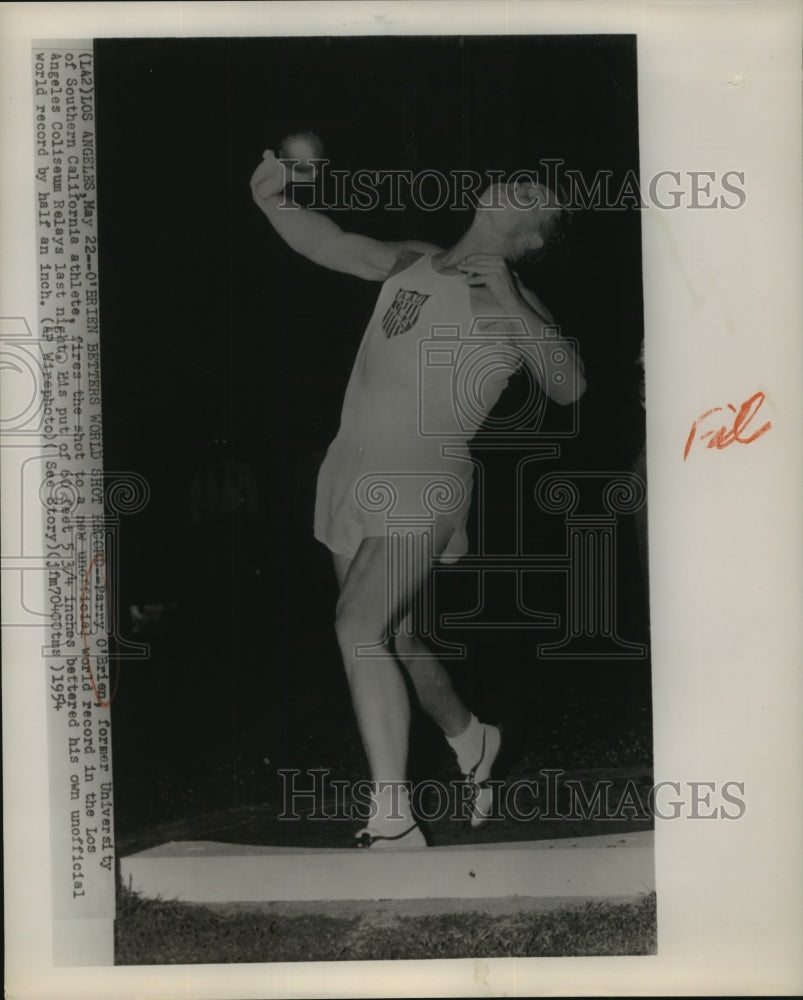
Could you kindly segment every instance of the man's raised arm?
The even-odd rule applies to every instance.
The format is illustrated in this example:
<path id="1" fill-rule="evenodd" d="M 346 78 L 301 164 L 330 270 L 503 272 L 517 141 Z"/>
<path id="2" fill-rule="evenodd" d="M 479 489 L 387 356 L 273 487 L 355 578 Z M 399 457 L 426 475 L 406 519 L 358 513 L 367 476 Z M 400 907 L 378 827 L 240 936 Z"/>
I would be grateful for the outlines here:
<path id="1" fill-rule="evenodd" d="M 251 179 L 251 189 L 255 202 L 279 235 L 292 249 L 319 265 L 369 280 L 384 281 L 389 275 L 400 252 L 417 249 L 423 252 L 435 248 L 425 244 L 384 242 L 356 234 L 346 233 L 333 221 L 325 215 L 306 209 L 292 202 L 283 194 L 289 175 L 286 165 L 278 160 L 271 150 L 267 150 Z"/>

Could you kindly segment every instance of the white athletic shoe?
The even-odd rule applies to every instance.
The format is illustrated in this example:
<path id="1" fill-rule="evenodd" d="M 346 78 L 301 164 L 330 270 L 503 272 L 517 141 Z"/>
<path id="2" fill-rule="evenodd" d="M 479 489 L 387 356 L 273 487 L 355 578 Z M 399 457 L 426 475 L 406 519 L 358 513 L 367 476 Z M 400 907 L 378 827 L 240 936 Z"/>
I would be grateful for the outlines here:
<path id="1" fill-rule="evenodd" d="M 477 828 L 485 824 L 493 813 L 493 800 L 495 788 L 489 782 L 492 776 L 494 766 L 500 753 L 502 741 L 502 728 L 484 723 L 482 745 L 479 758 L 476 763 L 465 775 L 465 782 L 473 786 L 473 796 L 470 802 L 470 826 Z"/>
<path id="2" fill-rule="evenodd" d="M 369 826 L 355 834 L 356 846 L 360 848 L 366 848 L 376 850 L 403 850 L 411 848 L 427 847 L 426 840 L 423 833 L 417 823 L 413 822 L 412 825 L 395 835 L 381 833 Z"/>

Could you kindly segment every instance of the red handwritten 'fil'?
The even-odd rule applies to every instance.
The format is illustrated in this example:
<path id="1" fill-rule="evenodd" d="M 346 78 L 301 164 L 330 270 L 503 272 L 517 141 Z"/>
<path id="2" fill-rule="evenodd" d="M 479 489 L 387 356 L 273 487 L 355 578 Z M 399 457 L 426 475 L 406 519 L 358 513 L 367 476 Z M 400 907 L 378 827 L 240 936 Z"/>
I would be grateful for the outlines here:
<path id="1" fill-rule="evenodd" d="M 723 411 L 725 407 L 715 407 L 706 411 L 693 422 L 685 447 L 683 457 L 685 461 L 689 454 L 695 439 L 701 441 L 708 439 L 706 446 L 709 450 L 714 448 L 721 450 L 734 443 L 750 444 L 769 430 L 773 424 L 768 421 L 747 437 L 748 426 L 764 402 L 765 394 L 759 391 L 744 402 L 738 410 L 729 402 L 726 407 L 736 415 L 729 429 L 726 423 L 715 430 L 711 429 L 698 434 L 699 424 L 714 414 Z"/>
<path id="2" fill-rule="evenodd" d="M 92 668 L 86 625 L 86 597 L 90 577 L 95 564 L 105 563 L 105 557 L 103 553 L 97 553 L 90 562 L 84 577 L 81 595 L 80 610 L 81 628 L 84 657 L 91 685 L 95 696 L 96 702 L 99 707 L 106 708 L 110 706 L 116 694 L 119 681 L 119 668 L 116 674 L 114 687 L 108 700 L 101 699 Z M 108 588 L 105 573 L 102 573 L 103 587 L 108 594 Z"/>

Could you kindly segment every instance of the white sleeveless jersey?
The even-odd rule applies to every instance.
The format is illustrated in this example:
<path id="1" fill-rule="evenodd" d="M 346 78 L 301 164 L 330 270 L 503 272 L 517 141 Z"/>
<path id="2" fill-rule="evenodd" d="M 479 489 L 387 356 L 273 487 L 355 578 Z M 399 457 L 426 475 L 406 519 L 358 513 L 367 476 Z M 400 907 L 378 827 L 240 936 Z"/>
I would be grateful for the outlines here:
<path id="1" fill-rule="evenodd" d="M 315 536 L 335 552 L 353 557 L 363 536 L 385 536 L 390 527 L 419 530 L 437 516 L 447 517 L 455 530 L 442 557 L 447 562 L 466 552 L 465 522 L 470 504 L 473 468 L 467 446 L 519 364 L 508 351 L 491 358 L 493 342 L 472 331 L 471 291 L 463 275 L 442 275 L 433 268 L 431 255 L 423 256 L 385 282 L 362 340 L 346 391 L 339 432 L 329 449 L 319 474 L 315 521 Z"/>

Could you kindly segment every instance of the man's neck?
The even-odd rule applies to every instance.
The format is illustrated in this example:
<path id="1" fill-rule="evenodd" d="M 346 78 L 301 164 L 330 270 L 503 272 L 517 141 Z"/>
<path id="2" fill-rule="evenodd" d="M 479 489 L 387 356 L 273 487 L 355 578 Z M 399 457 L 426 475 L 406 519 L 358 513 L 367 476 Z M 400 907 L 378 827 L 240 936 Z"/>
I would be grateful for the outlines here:
<path id="1" fill-rule="evenodd" d="M 453 268 L 470 255 L 480 253 L 498 255 L 508 259 L 513 259 L 516 255 L 516 241 L 508 237 L 503 236 L 484 224 L 482 218 L 476 218 L 464 235 L 450 248 L 436 256 L 439 271 Z"/>

